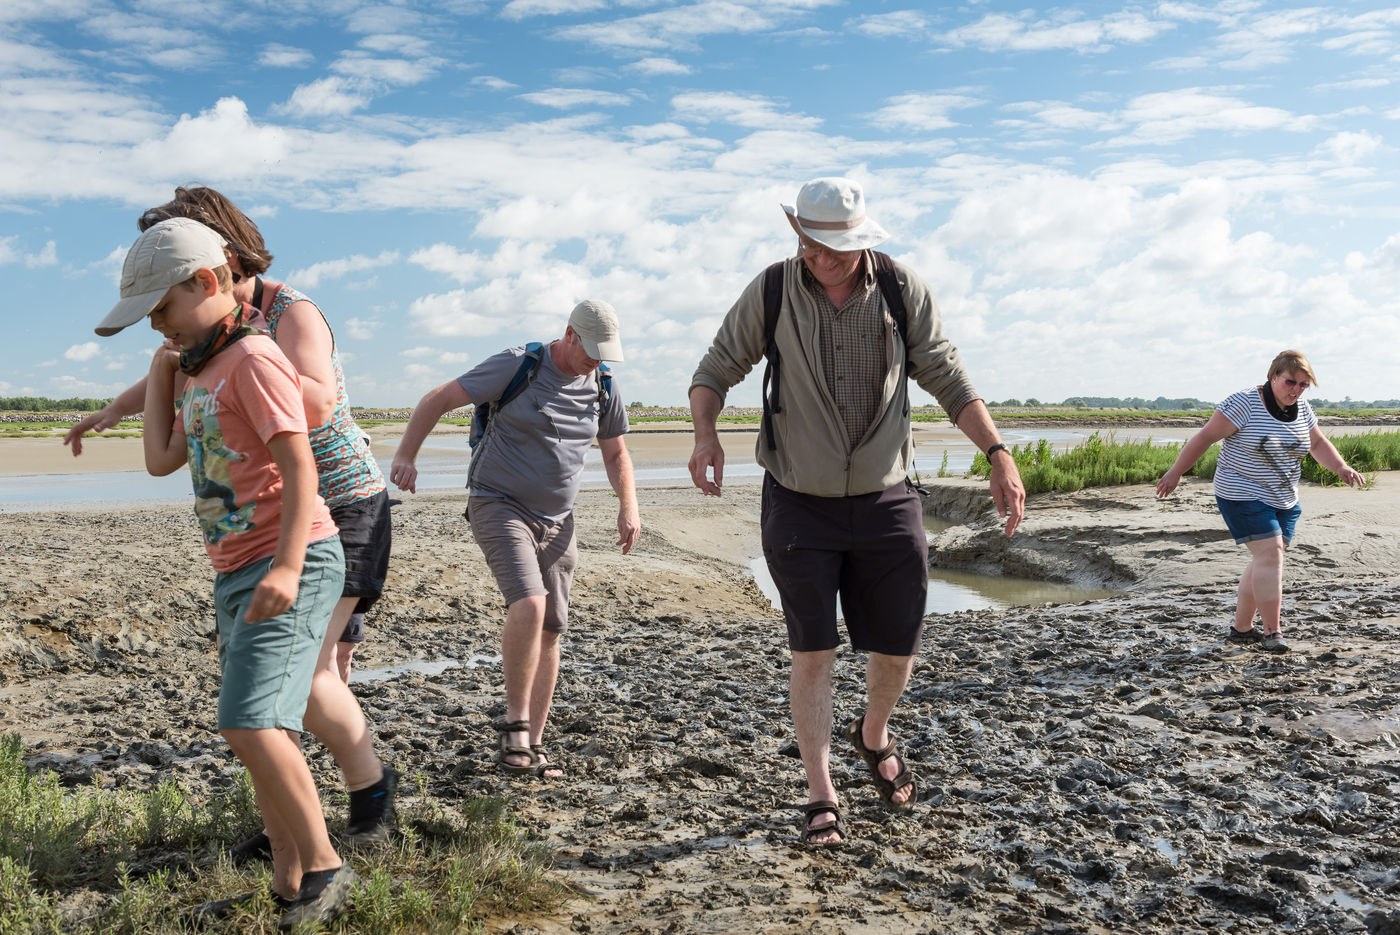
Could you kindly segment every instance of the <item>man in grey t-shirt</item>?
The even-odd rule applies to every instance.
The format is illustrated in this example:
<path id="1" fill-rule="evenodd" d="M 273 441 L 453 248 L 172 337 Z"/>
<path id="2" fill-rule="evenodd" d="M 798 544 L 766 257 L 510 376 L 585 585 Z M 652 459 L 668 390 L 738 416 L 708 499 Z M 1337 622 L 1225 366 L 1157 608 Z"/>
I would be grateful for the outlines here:
<path id="1" fill-rule="evenodd" d="M 499 732 L 498 764 L 508 773 L 557 777 L 563 772 L 549 760 L 541 743 L 558 673 L 560 638 L 567 626 L 568 596 L 577 556 L 572 513 L 586 454 L 596 437 L 610 483 L 619 500 L 617 544 L 628 554 L 641 532 L 632 467 L 623 437 L 629 426 L 615 378 L 610 393 L 604 393 L 597 369 L 601 360 L 622 361 L 617 313 L 605 302 L 587 299 L 574 307 L 563 337 L 541 347 L 529 382 L 515 398 L 497 405 L 529 350 L 519 346 L 492 356 L 462 376 L 429 392 L 416 406 L 391 464 L 390 479 L 401 489 L 414 493 L 418 471 L 413 463 L 426 436 L 446 412 L 471 404 L 492 403 L 489 426 L 473 453 L 469 477 L 468 519 L 508 606 L 502 641 L 507 711 Z"/>

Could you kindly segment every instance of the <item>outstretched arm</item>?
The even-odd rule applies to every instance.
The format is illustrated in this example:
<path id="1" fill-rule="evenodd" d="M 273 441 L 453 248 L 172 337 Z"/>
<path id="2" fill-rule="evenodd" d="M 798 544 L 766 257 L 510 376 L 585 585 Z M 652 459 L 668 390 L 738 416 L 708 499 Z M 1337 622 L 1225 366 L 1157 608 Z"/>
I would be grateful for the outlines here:
<path id="1" fill-rule="evenodd" d="M 988 457 L 991 463 L 990 490 L 999 514 L 1006 518 L 1005 535 L 1011 537 L 1024 516 L 1025 490 L 1013 457 L 1005 448 Z M 1000 436 L 983 401 L 978 398 L 964 405 L 958 415 L 957 427 L 981 450 L 985 451 L 1000 442 Z"/>
<path id="2" fill-rule="evenodd" d="M 1350 467 L 1330 440 L 1315 425 L 1310 432 L 1310 453 L 1321 466 L 1334 473 L 1344 482 L 1353 487 L 1365 485 L 1365 477 Z"/>
<path id="3" fill-rule="evenodd" d="M 709 387 L 698 385 L 690 390 L 690 404 L 695 445 L 689 463 L 689 469 L 694 485 L 707 495 L 721 496 L 723 471 L 725 455 L 717 434 L 717 419 L 724 402 L 719 394 Z M 707 476 L 712 468 L 713 481 Z"/>
<path id="4" fill-rule="evenodd" d="M 1239 429 L 1221 411 L 1216 410 L 1203 428 L 1188 440 L 1173 465 L 1162 477 L 1156 485 L 1156 493 L 1159 498 L 1165 498 L 1173 492 L 1179 483 L 1182 476 L 1187 470 L 1191 469 L 1211 445 L 1235 434 Z"/>
<path id="5" fill-rule="evenodd" d="M 473 403 L 467 393 L 455 379 L 443 384 L 427 393 L 416 406 L 409 420 L 391 463 L 390 480 L 403 491 L 416 492 L 416 480 L 418 473 L 414 463 L 423 442 L 432 429 L 445 413 Z"/>
<path id="6" fill-rule="evenodd" d="M 598 440 L 609 481 L 619 500 L 619 509 L 617 523 L 619 534 L 618 545 L 622 546 L 622 554 L 627 554 L 636 542 L 641 530 L 632 463 L 623 436 Z"/>
<path id="7" fill-rule="evenodd" d="M 83 417 L 69 429 L 64 438 L 63 444 L 70 447 L 74 457 L 81 455 L 83 447 L 82 437 L 90 431 L 99 433 L 115 426 L 125 417 L 142 412 L 145 404 L 147 379 L 143 377 L 140 381 L 125 390 L 106 406 Z"/>

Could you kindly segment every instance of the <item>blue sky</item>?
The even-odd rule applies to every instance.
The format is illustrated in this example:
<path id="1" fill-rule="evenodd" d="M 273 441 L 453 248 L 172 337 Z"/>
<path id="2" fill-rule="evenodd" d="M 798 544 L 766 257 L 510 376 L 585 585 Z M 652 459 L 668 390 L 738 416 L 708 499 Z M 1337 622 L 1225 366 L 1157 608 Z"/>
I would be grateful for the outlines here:
<path id="1" fill-rule="evenodd" d="M 1327 399 L 1400 397 L 1400 196 L 1395 185 L 1400 124 L 1400 7 L 1366 2 L 1305 6 L 1265 3 L 916 6 L 905 2 L 585 0 L 478 2 L 5 0 L 0 6 L 0 271 L 8 300 L 0 395 L 111 396 L 144 374 L 156 336 L 141 326 L 103 340 L 91 331 L 116 299 L 119 268 L 140 212 L 189 182 L 220 188 L 258 222 L 276 259 L 270 273 L 316 298 L 334 326 L 356 406 L 407 405 L 502 347 L 557 336 L 576 299 L 606 298 L 622 313 L 628 360 L 617 369 L 626 400 L 681 404 L 695 364 L 743 285 L 796 246 L 780 209 L 811 176 L 848 174 L 865 184 L 870 213 L 894 236 L 885 248 L 927 278 L 979 390 L 989 399 L 1102 395 L 1219 397 L 1259 379 L 1275 351 L 1296 346 L 1311 356 Z M 756 373 L 730 396 L 739 405 L 758 401 Z"/>

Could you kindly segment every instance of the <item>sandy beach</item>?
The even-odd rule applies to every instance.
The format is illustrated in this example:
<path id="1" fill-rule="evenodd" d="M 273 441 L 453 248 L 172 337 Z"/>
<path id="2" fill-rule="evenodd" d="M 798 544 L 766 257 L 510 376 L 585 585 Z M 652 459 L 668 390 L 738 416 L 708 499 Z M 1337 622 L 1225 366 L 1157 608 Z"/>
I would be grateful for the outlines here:
<path id="1" fill-rule="evenodd" d="M 493 933 L 973 933 L 1400 932 L 1400 705 L 1394 697 L 1393 633 L 1400 620 L 1400 475 L 1386 472 L 1369 491 L 1303 487 L 1304 516 L 1285 570 L 1285 627 L 1295 651 L 1278 657 L 1222 643 L 1245 553 L 1226 536 L 1206 483 L 1190 480 L 1165 504 L 1145 485 L 1033 498 L 1021 533 L 1002 538 L 980 481 L 934 481 L 927 509 L 959 522 L 933 540 L 934 565 L 1111 587 L 1121 595 L 1091 602 L 929 616 L 923 652 L 893 726 L 918 777 L 918 809 L 909 817 L 885 813 L 843 735 L 859 711 L 863 658 L 839 653 L 835 776 L 853 837 L 843 850 L 813 853 L 796 846 L 803 781 L 786 706 L 787 654 L 781 620 L 745 570 L 758 548 L 758 485 L 730 482 L 722 499 L 704 498 L 685 482 L 641 487 L 642 541 L 629 557 L 615 550 L 615 502 L 605 489 L 585 489 L 577 506 L 581 556 L 557 702 L 547 739 L 570 770 L 566 782 L 508 780 L 493 771 L 491 720 L 503 713 L 497 651 L 502 605 L 464 521 L 461 492 L 400 495 L 387 593 L 371 616 L 356 687 L 381 747 L 421 794 L 452 803 L 481 793 L 509 796 L 523 824 L 556 850 L 555 872 L 581 893 L 555 916 L 491 920 Z M 33 766 L 57 770 L 69 782 L 145 789 L 170 776 L 206 792 L 227 783 L 231 757 L 212 728 L 217 678 L 208 567 L 186 504 L 100 510 L 0 512 L 0 726 L 21 733 Z M 78 460 L 53 439 L 0 441 L 5 471 L 139 470 L 139 439 L 96 439 Z M 650 430 L 629 440 L 638 465 L 685 463 L 690 434 Z M 313 741 L 309 755 L 323 789 L 340 782 L 328 757 Z M 752 431 L 725 437 L 731 460 L 751 459 Z M 376 429 L 376 448 L 393 445 L 392 433 Z"/>

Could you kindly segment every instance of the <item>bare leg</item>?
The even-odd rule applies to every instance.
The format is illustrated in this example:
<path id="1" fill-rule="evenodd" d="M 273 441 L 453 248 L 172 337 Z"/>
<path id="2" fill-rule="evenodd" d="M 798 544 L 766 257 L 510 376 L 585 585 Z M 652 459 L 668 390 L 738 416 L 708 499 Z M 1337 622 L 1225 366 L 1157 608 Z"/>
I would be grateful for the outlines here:
<path id="1" fill-rule="evenodd" d="M 519 599 L 509 606 L 502 636 L 502 654 L 507 706 L 506 721 L 531 720 L 533 695 L 541 664 L 543 624 L 547 597 L 539 595 Z M 526 732 L 515 732 L 508 735 L 508 745 L 528 746 L 533 740 Z M 506 761 L 514 765 L 528 765 L 529 759 L 521 755 L 510 755 Z M 553 671 L 549 676 L 551 695 L 557 667 L 557 652 Z"/>
<path id="2" fill-rule="evenodd" d="M 348 684 L 353 658 L 357 644 L 352 642 L 337 642 L 335 659 L 336 669 L 341 680 Z"/>
<path id="3" fill-rule="evenodd" d="M 835 650 L 811 652 L 793 652 L 790 674 L 790 707 L 809 791 L 808 802 L 837 801 L 837 793 L 831 780 L 829 764 L 833 713 L 831 677 Z M 838 841 L 839 837 L 833 830 L 812 834 L 811 843 L 820 844 Z"/>
<path id="4" fill-rule="evenodd" d="M 338 641 L 358 599 L 354 597 L 342 597 L 337 604 L 321 647 L 304 717 L 304 726 L 323 743 L 332 755 L 344 776 L 348 790 L 353 791 L 370 787 L 379 781 L 383 774 L 381 762 L 375 752 L 361 707 L 346 683 L 341 677 L 337 659 Z"/>
<path id="5" fill-rule="evenodd" d="M 560 633 L 542 630 L 541 634 L 537 669 L 529 698 L 529 718 L 531 726 L 530 742 L 532 746 L 541 744 L 545 727 L 551 707 L 560 664 Z M 562 770 L 547 771 L 546 778 L 556 778 L 562 775 Z"/>
<path id="6" fill-rule="evenodd" d="M 1248 632 L 1253 626 L 1253 621 L 1258 608 L 1255 600 L 1252 571 L 1254 566 L 1253 559 L 1242 574 L 1237 591 L 1237 604 L 1233 625 L 1236 630 L 1242 632 Z"/>
<path id="7" fill-rule="evenodd" d="M 868 703 L 862 726 L 862 741 L 869 750 L 879 750 L 889 743 L 888 721 L 908 682 L 914 662 L 914 656 L 894 656 L 870 652 L 867 663 L 867 685 Z M 889 758 L 879 764 L 880 775 L 891 781 L 900 771 L 895 758 Z M 912 785 L 904 785 L 895 790 L 891 798 L 898 803 L 906 802 L 913 791 Z"/>
<path id="8" fill-rule="evenodd" d="M 221 733 L 237 757 L 249 771 L 272 848 L 274 867 L 273 889 L 284 898 L 293 899 L 299 892 L 302 874 L 313 871 L 333 869 L 341 865 L 341 859 L 329 840 L 319 799 L 309 768 L 291 732 L 275 728 L 262 729 L 225 729 Z"/>
<path id="9" fill-rule="evenodd" d="M 1253 596 L 1265 634 L 1279 632 L 1282 594 L 1282 569 L 1284 549 L 1282 537 L 1278 536 L 1268 539 L 1251 541 L 1246 544 L 1254 556 L 1246 573 L 1250 576 L 1253 588 Z"/>

